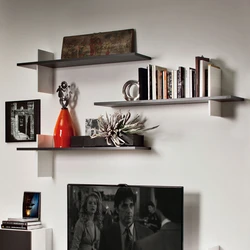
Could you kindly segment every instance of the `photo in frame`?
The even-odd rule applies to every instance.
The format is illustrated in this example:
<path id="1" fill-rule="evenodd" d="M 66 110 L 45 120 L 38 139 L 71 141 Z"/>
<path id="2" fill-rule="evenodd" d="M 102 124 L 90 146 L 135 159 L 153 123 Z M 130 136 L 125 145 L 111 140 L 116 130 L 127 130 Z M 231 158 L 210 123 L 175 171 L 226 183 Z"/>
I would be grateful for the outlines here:
<path id="1" fill-rule="evenodd" d="M 10 101 L 5 102 L 5 142 L 29 142 L 36 141 L 36 135 L 40 133 L 40 102 L 39 98 L 34 100 Z"/>
<path id="2" fill-rule="evenodd" d="M 89 119 L 85 119 L 85 135 L 87 136 L 91 136 L 95 134 L 98 134 L 99 132 L 99 130 L 98 119 L 88 118 Z"/>
<path id="3" fill-rule="evenodd" d="M 159 249 L 163 249 L 162 247 L 170 246 L 165 249 L 178 250 L 183 250 L 183 206 L 184 188 L 180 186 L 142 186 L 114 185 L 72 184 L 68 184 L 67 189 L 67 216 L 68 228 L 67 232 L 68 240 L 68 250 L 79 249 L 84 245 L 91 245 L 92 249 L 106 250 L 111 249 L 122 250 L 123 241 L 121 238 L 121 233 L 124 223 L 133 224 L 135 234 L 133 243 L 134 249 L 143 249 L 142 246 L 146 244 L 149 250 Z M 92 225 L 93 222 L 95 226 L 95 241 L 89 240 L 94 238 L 93 236 L 86 234 L 82 231 L 84 227 L 89 233 L 88 225 Z"/>
<path id="4" fill-rule="evenodd" d="M 37 218 L 39 221 L 41 218 L 41 193 L 39 192 L 29 192 L 25 191 L 23 197 L 23 203 L 22 214 L 23 218 Z"/>

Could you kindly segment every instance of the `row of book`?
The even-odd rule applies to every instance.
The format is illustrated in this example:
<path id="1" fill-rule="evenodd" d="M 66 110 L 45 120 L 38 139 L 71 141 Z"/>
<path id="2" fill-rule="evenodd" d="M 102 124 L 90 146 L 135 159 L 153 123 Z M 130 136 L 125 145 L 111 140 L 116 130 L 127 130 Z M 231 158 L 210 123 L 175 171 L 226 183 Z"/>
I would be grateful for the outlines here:
<path id="1" fill-rule="evenodd" d="M 5 229 L 9 229 L 28 230 L 39 229 L 43 227 L 41 221 L 37 218 L 30 218 L 26 219 L 20 218 L 8 218 L 8 220 L 3 220 L 1 226 L 1 228 Z"/>
<path id="2" fill-rule="evenodd" d="M 215 65 L 210 62 L 210 59 L 202 56 L 196 56 L 195 59 L 195 68 L 190 67 L 187 69 L 181 66 L 176 70 L 169 69 L 165 67 L 162 67 L 157 65 L 149 64 L 147 68 L 138 68 L 139 93 L 140 95 L 139 100 L 173 99 L 174 98 L 189 98 L 198 97 L 213 96 L 217 96 L 221 95 L 221 69 Z"/>

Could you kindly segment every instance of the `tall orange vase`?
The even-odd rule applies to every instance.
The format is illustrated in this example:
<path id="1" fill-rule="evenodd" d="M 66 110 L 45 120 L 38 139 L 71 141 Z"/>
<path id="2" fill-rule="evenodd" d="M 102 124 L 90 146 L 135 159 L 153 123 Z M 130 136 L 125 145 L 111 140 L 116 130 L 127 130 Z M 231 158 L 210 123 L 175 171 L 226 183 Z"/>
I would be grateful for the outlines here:
<path id="1" fill-rule="evenodd" d="M 54 147 L 59 148 L 65 148 L 70 147 L 70 142 L 71 136 L 75 136 L 75 132 L 72 120 L 69 112 L 67 108 L 62 108 L 58 117 L 54 130 L 54 137 L 53 135 L 54 141 Z"/>

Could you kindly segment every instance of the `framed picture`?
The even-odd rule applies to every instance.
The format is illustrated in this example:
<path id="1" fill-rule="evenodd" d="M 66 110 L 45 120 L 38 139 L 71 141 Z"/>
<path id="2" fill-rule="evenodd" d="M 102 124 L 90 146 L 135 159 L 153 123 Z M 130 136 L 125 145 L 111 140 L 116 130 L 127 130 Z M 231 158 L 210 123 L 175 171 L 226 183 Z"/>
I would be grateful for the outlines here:
<path id="1" fill-rule="evenodd" d="M 23 208 L 22 213 L 23 218 L 36 218 L 39 220 L 40 220 L 41 208 L 41 193 L 39 192 L 24 192 L 23 201 Z"/>
<path id="2" fill-rule="evenodd" d="M 127 54 L 135 51 L 135 29 L 126 29 L 128 30 L 123 30 L 104 32 L 89 34 L 73 36 L 68 36 L 63 38 L 63 41 L 61 59 L 82 58 L 88 56 L 101 56 L 119 54 Z"/>
<path id="3" fill-rule="evenodd" d="M 94 119 L 90 118 L 88 119 L 86 119 L 85 122 L 85 135 L 92 136 L 94 134 L 98 134 L 99 132 L 99 130 L 98 119 Z"/>
<path id="4" fill-rule="evenodd" d="M 22 101 L 9 101 L 5 103 L 5 142 L 23 142 L 36 141 L 36 134 L 40 134 L 40 100 L 24 100 Z"/>

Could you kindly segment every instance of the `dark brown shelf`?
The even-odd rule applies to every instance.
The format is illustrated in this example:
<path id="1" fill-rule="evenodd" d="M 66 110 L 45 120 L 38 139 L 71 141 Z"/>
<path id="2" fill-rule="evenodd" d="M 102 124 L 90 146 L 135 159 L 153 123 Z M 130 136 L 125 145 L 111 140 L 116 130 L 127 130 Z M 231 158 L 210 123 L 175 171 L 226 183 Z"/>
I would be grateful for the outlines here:
<path id="1" fill-rule="evenodd" d="M 129 101 L 122 101 L 102 102 L 95 102 L 94 105 L 96 106 L 117 107 L 122 107 L 141 106 L 162 105 L 186 104 L 202 103 L 206 103 L 210 100 L 221 102 L 235 102 L 244 101 L 244 98 L 229 95 L 229 96 L 204 97 L 184 98 L 172 99 L 150 100 Z"/>
<path id="2" fill-rule="evenodd" d="M 127 146 L 123 146 L 121 147 L 79 147 L 61 148 L 54 148 L 40 147 L 42 148 L 34 147 L 18 147 L 17 150 L 20 151 L 64 151 L 89 150 L 119 150 L 151 150 L 151 147 L 141 147 L 131 146 L 125 147 Z"/>
<path id="3" fill-rule="evenodd" d="M 134 61 L 151 60 L 151 57 L 146 56 L 138 53 L 130 53 L 128 54 L 109 55 L 99 56 L 90 56 L 82 58 L 72 59 L 59 59 L 55 60 L 39 61 L 31 62 L 17 63 L 17 66 L 35 69 L 37 65 L 43 66 L 51 68 L 56 68 L 71 67 L 89 65 L 103 64 L 112 63 L 129 62 Z"/>

